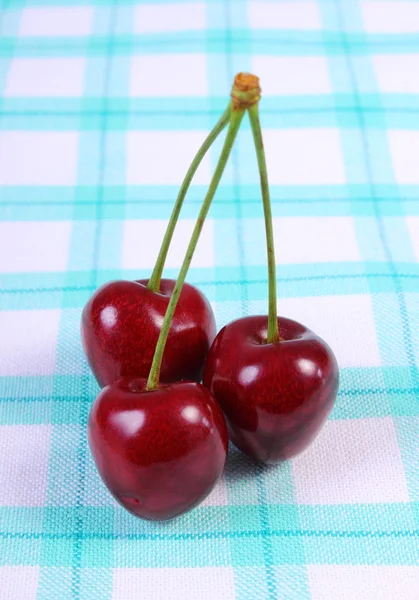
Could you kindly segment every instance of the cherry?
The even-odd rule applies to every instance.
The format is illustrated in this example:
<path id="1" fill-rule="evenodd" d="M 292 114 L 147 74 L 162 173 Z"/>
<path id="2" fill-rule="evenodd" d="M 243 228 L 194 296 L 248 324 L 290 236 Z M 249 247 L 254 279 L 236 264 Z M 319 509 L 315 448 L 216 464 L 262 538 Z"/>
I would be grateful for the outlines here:
<path id="1" fill-rule="evenodd" d="M 231 110 L 230 104 L 201 146 L 192 162 L 180 187 L 153 271 L 149 280 L 108 282 L 95 292 L 83 310 L 81 331 L 83 346 L 91 368 L 100 386 L 105 386 L 124 376 L 148 377 L 155 348 L 162 324 L 176 281 L 162 278 L 164 266 L 184 199 L 192 179 L 204 156 L 214 141 L 230 120 Z M 163 381 L 170 382 L 182 379 L 201 380 L 203 366 L 206 354 L 215 336 L 216 330 L 214 317 L 210 305 L 203 294 L 193 286 L 186 284 L 182 291 L 169 334 L 169 344 L 164 354 L 161 375 Z"/>
<path id="2" fill-rule="evenodd" d="M 252 316 L 233 321 L 219 332 L 207 357 L 204 374 L 204 383 L 219 402 L 226 416 L 232 442 L 243 452 L 259 461 L 270 463 L 291 458 L 307 448 L 317 435 L 333 406 L 337 394 L 339 374 L 336 360 L 329 346 L 308 328 L 292 320 L 281 317 L 278 321 L 280 341 L 275 343 L 267 343 L 267 318 L 263 316 Z"/>
<path id="3" fill-rule="evenodd" d="M 269 312 L 267 317 L 261 316 L 243 318 L 227 325 L 217 336 L 207 358 L 204 373 L 204 384 L 211 390 L 223 409 L 227 418 L 232 440 L 241 450 L 257 460 L 270 463 L 293 457 L 307 447 L 314 439 L 331 410 L 338 390 L 338 367 L 335 357 L 327 344 L 306 327 L 292 320 L 277 317 L 276 270 L 271 207 L 265 157 L 258 108 L 259 93 L 254 95 L 254 100 L 248 109 L 259 169 L 265 221 L 269 283 Z M 243 83 L 246 87 L 251 82 L 251 76 L 244 76 Z M 254 89 L 258 88 L 256 78 Z"/>
<path id="4" fill-rule="evenodd" d="M 148 280 L 130 281 L 114 281 L 101 286 L 89 300 L 82 313 L 82 343 L 91 368 L 100 386 L 105 386 L 122 377 L 148 377 L 156 345 L 165 313 L 176 282 L 170 279 L 161 279 L 159 292 L 155 292 L 147 287 Z M 160 379 L 165 382 L 172 382 L 184 379 L 200 381 L 206 355 L 216 334 L 215 319 L 209 302 L 199 290 L 191 285 L 184 284 L 169 332 L 168 343 L 164 352 Z"/>
<path id="5" fill-rule="evenodd" d="M 95 355 L 91 363 L 105 365 L 105 374 L 109 369 L 109 358 L 103 352 L 100 335 L 105 331 L 104 339 L 116 328 L 115 339 L 111 347 L 112 364 L 120 365 L 123 356 L 125 366 L 138 356 L 135 343 L 140 344 L 141 335 L 150 343 L 150 329 L 159 328 L 158 337 L 147 378 L 127 377 L 113 382 L 102 390 L 93 405 L 89 419 L 88 432 L 90 445 L 99 473 L 110 491 L 121 504 L 135 515 L 149 519 L 168 519 L 183 513 L 202 501 L 211 490 L 222 473 L 226 460 L 228 444 L 228 432 L 222 411 L 209 391 L 197 382 L 161 383 L 160 376 L 162 367 L 173 368 L 174 363 L 186 371 L 195 365 L 193 353 L 185 354 L 184 349 L 195 337 L 191 332 L 199 326 L 205 329 L 206 322 L 197 322 L 196 327 L 189 329 L 190 318 L 185 314 L 190 307 L 187 303 L 190 293 L 188 287 L 183 297 L 183 286 L 205 220 L 246 109 L 240 105 L 230 107 L 227 112 L 229 127 L 220 157 L 197 219 L 177 281 L 167 289 L 170 294 L 163 316 L 158 305 L 154 276 L 147 286 L 142 282 L 117 282 L 117 294 L 109 293 L 110 284 L 96 294 L 104 297 L 97 304 L 95 298 L 88 306 L 83 321 L 88 329 L 93 321 L 97 326 L 99 334 L 93 329 L 93 346 L 99 348 L 98 361 Z M 138 327 L 136 320 L 142 313 L 146 315 Z M 148 352 L 143 347 L 141 357 Z M 91 345 L 84 340 L 88 351 Z M 127 335 L 131 343 L 126 347 Z"/>
<path id="6" fill-rule="evenodd" d="M 210 493 L 223 471 L 228 451 L 228 434 L 222 411 L 209 391 L 199 383 L 187 382 L 172 384 L 161 384 L 157 389 L 146 391 L 146 379 L 122 379 L 104 388 L 95 401 L 90 412 L 88 427 L 89 444 L 100 475 L 111 493 L 120 504 L 132 513 L 143 518 L 163 520 L 175 517 L 193 508 Z"/>

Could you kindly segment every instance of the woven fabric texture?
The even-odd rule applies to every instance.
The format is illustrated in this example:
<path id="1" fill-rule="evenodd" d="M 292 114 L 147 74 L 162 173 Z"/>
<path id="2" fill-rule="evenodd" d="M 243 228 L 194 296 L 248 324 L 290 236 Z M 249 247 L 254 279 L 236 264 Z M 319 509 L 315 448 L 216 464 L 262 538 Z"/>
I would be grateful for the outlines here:
<path id="1" fill-rule="evenodd" d="M 0 10 L 0 600 L 419 600 L 419 1 L 343 0 L 148 2 L 100 0 L 2 0 Z M 278 467 L 257 467 L 232 448 L 223 480 L 202 505 L 181 518 L 162 524 L 136 520 L 114 502 L 97 475 L 86 441 L 86 418 L 98 388 L 84 358 L 79 337 L 80 311 L 98 285 L 110 279 L 147 277 L 151 271 L 179 185 L 193 155 L 226 106 L 233 77 L 238 70 L 259 74 L 264 95 L 260 106 L 272 195 L 277 260 L 280 313 L 305 323 L 330 343 L 341 367 L 341 386 L 336 406 L 321 435 L 305 454 Z M 249 123 L 245 120 L 201 237 L 188 278 L 211 299 L 219 328 L 236 317 L 267 312 L 267 274 L 262 205 Z M 167 263 L 166 275 L 176 278 L 191 230 L 222 146 L 220 138 L 204 160 L 190 189 Z"/>

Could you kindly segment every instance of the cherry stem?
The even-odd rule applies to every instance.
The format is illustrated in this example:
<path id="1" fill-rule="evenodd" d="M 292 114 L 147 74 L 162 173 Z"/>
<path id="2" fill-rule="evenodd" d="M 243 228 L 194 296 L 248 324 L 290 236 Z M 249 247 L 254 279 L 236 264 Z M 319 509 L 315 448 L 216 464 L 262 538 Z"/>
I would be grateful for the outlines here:
<path id="1" fill-rule="evenodd" d="M 184 200 L 192 180 L 203 158 L 215 140 L 228 123 L 230 118 L 231 110 L 231 103 L 224 113 L 207 137 L 198 151 L 191 164 L 182 183 L 174 206 L 154 268 L 147 287 L 155 292 L 159 292 L 161 279 L 165 263 L 174 232 Z"/>
<path id="2" fill-rule="evenodd" d="M 268 268 L 269 292 L 268 334 L 267 343 L 275 343 L 280 341 L 278 326 L 277 307 L 276 276 L 276 266 L 273 234 L 272 213 L 267 172 L 265 155 L 263 143 L 261 127 L 259 117 L 258 102 L 248 108 L 249 115 L 257 157 L 260 179 L 265 222 Z"/>
<path id="3" fill-rule="evenodd" d="M 156 347 L 147 383 L 146 390 L 150 391 L 158 388 L 159 384 L 161 366 L 165 347 L 173 317 L 196 246 L 214 196 L 224 170 L 241 122 L 245 112 L 245 108 L 238 108 L 231 111 L 230 123 L 222 151 L 208 190 L 204 200 L 193 231 L 179 275 L 172 293 L 163 321 L 162 326 Z"/>

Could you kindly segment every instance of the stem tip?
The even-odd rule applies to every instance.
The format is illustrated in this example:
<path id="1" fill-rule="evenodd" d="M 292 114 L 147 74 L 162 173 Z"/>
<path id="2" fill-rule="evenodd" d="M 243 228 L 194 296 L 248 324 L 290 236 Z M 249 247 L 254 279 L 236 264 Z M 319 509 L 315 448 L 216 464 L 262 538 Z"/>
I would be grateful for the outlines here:
<path id="1" fill-rule="evenodd" d="M 261 89 L 259 83 L 259 78 L 253 74 L 241 72 L 237 74 L 234 80 L 231 96 L 232 98 L 233 110 L 246 109 L 259 102 L 261 95 Z"/>

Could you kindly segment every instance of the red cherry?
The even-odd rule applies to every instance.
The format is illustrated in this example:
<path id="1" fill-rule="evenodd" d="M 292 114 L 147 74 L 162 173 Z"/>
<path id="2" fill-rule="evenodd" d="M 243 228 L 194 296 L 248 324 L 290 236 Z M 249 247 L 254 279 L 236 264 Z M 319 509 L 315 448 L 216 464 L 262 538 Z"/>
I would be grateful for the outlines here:
<path id="1" fill-rule="evenodd" d="M 305 450 L 318 434 L 333 406 L 337 395 L 339 375 L 337 362 L 329 346 L 320 338 L 306 327 L 289 319 L 279 318 L 278 322 L 281 341 L 277 343 L 267 343 L 267 316 L 253 316 L 237 320 L 224 327 L 217 336 L 208 355 L 204 371 L 204 384 L 208 387 L 222 407 L 229 427 L 231 440 L 240 450 L 259 461 L 271 463 L 290 458 Z"/>
<path id="2" fill-rule="evenodd" d="M 134 515 L 153 520 L 165 520 L 179 515 L 193 508 L 210 493 L 223 471 L 228 451 L 228 432 L 221 409 L 209 391 L 199 383 L 189 382 L 162 385 L 154 391 L 145 391 L 146 379 L 125 379 L 114 383 L 101 391 L 93 404 L 89 417 L 88 434 L 90 447 L 100 475 L 111 493 L 119 503 Z"/>
<path id="3" fill-rule="evenodd" d="M 157 341 L 170 297 L 176 282 L 170 279 L 161 279 L 160 292 L 154 292 L 146 287 L 148 280 L 130 281 L 114 281 L 105 284 L 94 293 L 83 310 L 81 331 L 83 346 L 91 368 L 100 386 L 108 385 L 122 377 L 148 377 Z M 203 294 L 196 288 L 188 284 L 184 284 L 172 323 L 163 357 L 161 376 L 162 382 L 172 382 L 184 379 L 200 381 L 206 355 L 216 334 L 215 320 L 210 304 Z"/>

